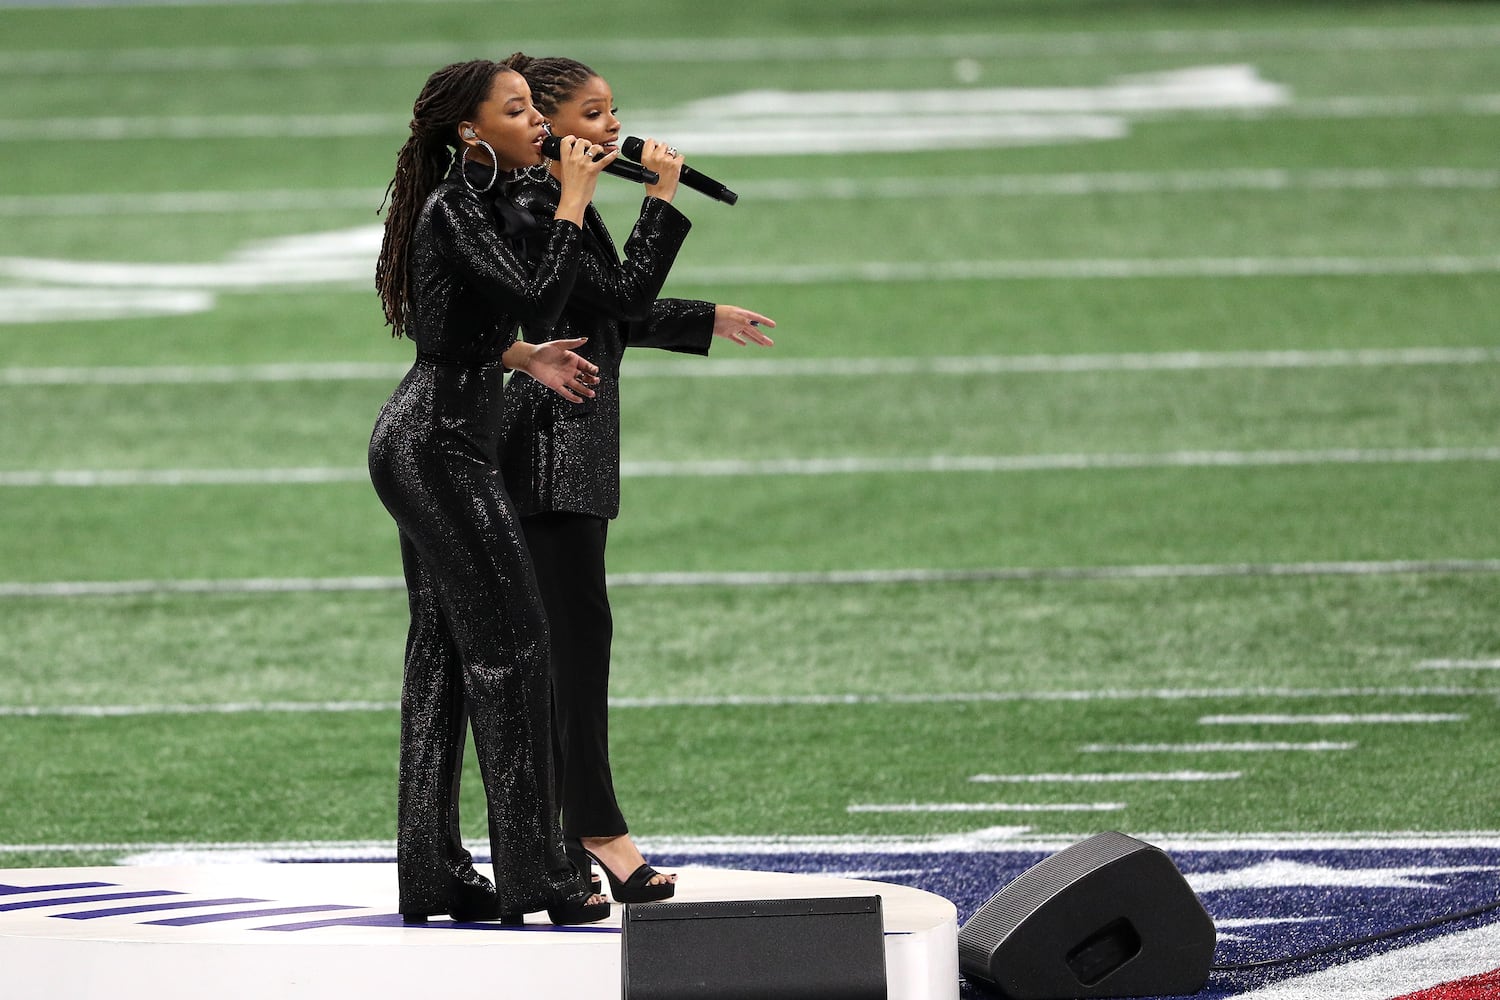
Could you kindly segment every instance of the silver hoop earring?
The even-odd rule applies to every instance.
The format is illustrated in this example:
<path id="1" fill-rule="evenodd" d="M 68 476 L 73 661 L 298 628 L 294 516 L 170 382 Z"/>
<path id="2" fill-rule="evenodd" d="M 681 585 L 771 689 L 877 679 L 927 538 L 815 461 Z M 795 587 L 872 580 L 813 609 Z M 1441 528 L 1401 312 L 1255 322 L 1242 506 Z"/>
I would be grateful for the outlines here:
<path id="1" fill-rule="evenodd" d="M 475 188 L 468 178 L 466 169 L 467 153 L 472 147 L 465 145 L 459 166 L 461 175 L 467 187 L 476 194 L 481 194 L 490 190 L 495 184 L 499 176 L 498 159 L 492 146 L 483 140 L 478 140 L 477 145 L 484 146 L 491 158 L 493 170 L 491 179 L 484 188 Z"/>

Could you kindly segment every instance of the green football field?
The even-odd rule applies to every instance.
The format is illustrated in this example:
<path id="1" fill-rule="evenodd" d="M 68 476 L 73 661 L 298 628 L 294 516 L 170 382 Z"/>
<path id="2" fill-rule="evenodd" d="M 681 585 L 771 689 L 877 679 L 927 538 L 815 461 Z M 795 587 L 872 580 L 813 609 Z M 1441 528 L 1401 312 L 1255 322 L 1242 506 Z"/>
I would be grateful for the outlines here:
<path id="1" fill-rule="evenodd" d="M 369 427 L 413 352 L 383 329 L 372 280 L 378 208 L 422 80 L 447 61 L 515 52 L 581 57 L 610 79 L 628 134 L 657 134 L 741 194 L 733 208 L 683 190 L 677 202 L 695 221 L 668 293 L 740 304 L 776 318 L 774 350 L 718 343 L 707 360 L 640 351 L 625 364 L 624 514 L 610 529 L 616 632 L 612 726 L 616 785 L 639 838 L 926 835 L 1008 827 L 1049 834 L 1449 832 L 1500 830 L 1500 167 L 1500 5 L 1468 2 L 1337 3 L 937 0 L 921 3 L 353 2 L 0 6 L 0 865 L 104 864 L 148 846 L 392 840 L 404 604 L 395 532 L 363 471 Z M 640 190 L 605 177 L 599 204 L 623 243 Z M 485 838 L 477 779 L 465 786 L 466 836 Z"/>

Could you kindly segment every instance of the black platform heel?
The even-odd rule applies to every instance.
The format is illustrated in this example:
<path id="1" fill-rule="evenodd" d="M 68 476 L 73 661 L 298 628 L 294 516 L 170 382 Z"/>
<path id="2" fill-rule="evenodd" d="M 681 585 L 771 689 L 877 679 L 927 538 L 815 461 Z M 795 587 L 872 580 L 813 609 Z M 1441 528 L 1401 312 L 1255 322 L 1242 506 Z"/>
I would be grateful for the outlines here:
<path id="1" fill-rule="evenodd" d="M 501 918 L 499 899 L 493 886 L 489 881 L 471 869 L 463 878 L 455 879 L 449 894 L 451 898 L 445 908 L 401 910 L 403 924 L 412 925 L 426 924 L 429 917 L 447 915 L 457 922 L 470 922 L 493 921 Z"/>
<path id="2" fill-rule="evenodd" d="M 572 925 L 596 922 L 607 918 L 611 911 L 611 903 L 607 900 L 589 904 L 589 899 L 598 894 L 586 888 L 580 888 L 571 894 L 560 898 L 545 908 L 552 925 Z M 500 923 L 505 926 L 524 926 L 524 913 L 505 913 L 500 915 Z"/>
<path id="3" fill-rule="evenodd" d="M 602 883 L 598 874 L 593 870 L 589 854 L 582 846 L 581 841 L 577 838 L 564 838 L 563 842 L 566 857 L 587 883 L 592 893 L 601 895 L 602 889 Z"/>
<path id="4" fill-rule="evenodd" d="M 661 874 L 648 864 L 643 863 L 627 878 L 622 881 L 595 855 L 584 848 L 584 853 L 600 867 L 608 880 L 612 897 L 620 903 L 640 903 L 664 900 L 675 895 L 675 883 L 670 881 L 650 885 L 651 880 Z"/>

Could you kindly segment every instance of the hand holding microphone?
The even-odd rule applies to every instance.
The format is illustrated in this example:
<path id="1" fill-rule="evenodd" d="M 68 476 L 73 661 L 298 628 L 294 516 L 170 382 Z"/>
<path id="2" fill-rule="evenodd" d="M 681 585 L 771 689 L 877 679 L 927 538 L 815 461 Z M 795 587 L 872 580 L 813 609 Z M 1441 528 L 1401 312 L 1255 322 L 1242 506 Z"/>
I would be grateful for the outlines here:
<path id="1" fill-rule="evenodd" d="M 604 164 L 603 171 L 643 184 L 654 184 L 660 179 L 658 174 L 635 163 L 616 161 Z M 542 153 L 551 160 L 562 160 L 562 138 L 549 135 L 542 142 Z M 605 153 L 595 159 L 601 159 L 609 154 Z"/>
<path id="2" fill-rule="evenodd" d="M 680 172 L 680 182 L 685 185 L 710 197 L 730 205 L 737 203 L 738 195 L 716 180 L 684 164 Z M 637 161 L 641 160 L 645 143 L 639 137 L 629 136 L 622 141 L 621 150 L 625 156 Z M 668 151 L 675 155 L 676 150 L 668 146 Z"/>

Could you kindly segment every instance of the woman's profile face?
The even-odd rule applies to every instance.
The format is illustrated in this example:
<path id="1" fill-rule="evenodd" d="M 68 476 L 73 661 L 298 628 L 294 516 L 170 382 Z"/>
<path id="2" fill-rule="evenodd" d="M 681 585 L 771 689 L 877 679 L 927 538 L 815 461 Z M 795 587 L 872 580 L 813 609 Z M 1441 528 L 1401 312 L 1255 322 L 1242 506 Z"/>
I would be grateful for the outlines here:
<path id="1" fill-rule="evenodd" d="M 552 133 L 559 136 L 572 135 L 611 149 L 619 140 L 621 125 L 617 117 L 611 89 L 603 78 L 593 75 L 565 100 L 559 103 L 549 118 Z"/>
<path id="2" fill-rule="evenodd" d="M 495 75 L 488 97 L 476 107 L 473 119 L 460 125 L 460 140 L 476 147 L 479 140 L 487 142 L 494 149 L 500 170 L 512 170 L 538 164 L 544 161 L 541 144 L 546 135 L 543 117 L 532 104 L 530 89 L 521 74 L 505 69 Z M 467 137 L 466 127 L 472 128 L 476 134 L 474 140 Z"/>

